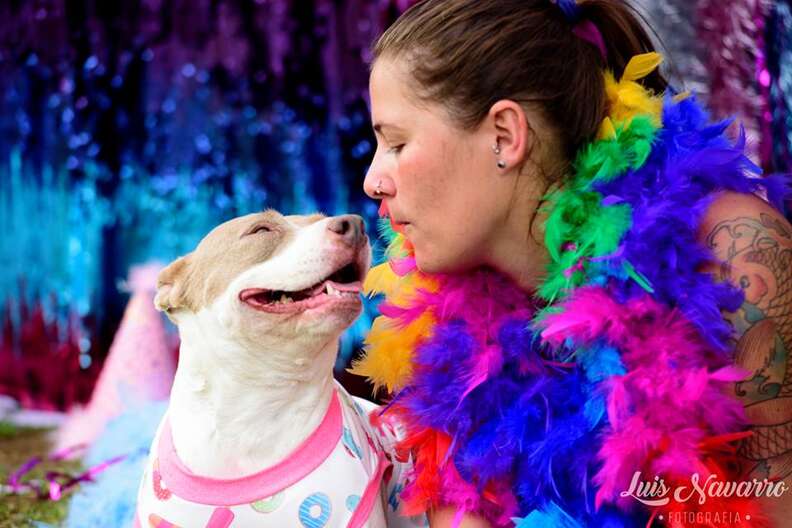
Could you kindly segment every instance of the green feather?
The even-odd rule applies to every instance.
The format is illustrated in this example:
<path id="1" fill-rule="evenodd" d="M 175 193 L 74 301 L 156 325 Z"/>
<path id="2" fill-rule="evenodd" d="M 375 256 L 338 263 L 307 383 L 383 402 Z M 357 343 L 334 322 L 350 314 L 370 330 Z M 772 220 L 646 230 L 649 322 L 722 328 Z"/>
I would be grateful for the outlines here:
<path id="1" fill-rule="evenodd" d="M 594 214 L 588 220 L 579 230 L 578 237 L 580 244 L 586 252 L 587 256 L 599 256 L 609 254 L 617 249 L 622 238 L 632 225 L 632 210 L 630 204 L 620 204 L 606 207 L 602 207 Z"/>
<path id="2" fill-rule="evenodd" d="M 623 267 L 628 276 L 629 276 L 645 290 L 650 293 L 654 293 L 654 290 L 649 281 L 645 276 L 636 270 L 626 259 L 623 263 Z"/>
<path id="3" fill-rule="evenodd" d="M 388 246 L 393 242 L 397 235 L 397 234 L 392 228 L 389 218 L 386 217 L 382 218 L 378 218 L 376 223 L 377 227 L 378 235 L 382 240 L 383 238 L 385 242 Z"/>
<path id="4" fill-rule="evenodd" d="M 627 203 L 603 207 L 601 194 L 592 190 L 592 185 L 608 182 L 624 175 L 629 170 L 639 169 L 646 161 L 650 153 L 657 131 L 651 116 L 634 116 L 627 127 L 622 123 L 616 123 L 615 137 L 591 143 L 581 150 L 573 165 L 574 174 L 563 186 L 546 197 L 548 205 L 545 227 L 545 243 L 550 256 L 546 280 L 539 286 L 537 294 L 551 304 L 565 297 L 575 288 L 586 282 L 586 273 L 577 270 L 568 278 L 565 273 L 582 259 L 585 270 L 587 257 L 606 255 L 617 250 L 622 239 L 632 225 L 632 209 Z M 625 262 L 625 272 L 646 290 L 654 292 L 648 280 L 634 269 L 629 263 Z M 564 250 L 566 243 L 575 243 L 575 250 Z"/>

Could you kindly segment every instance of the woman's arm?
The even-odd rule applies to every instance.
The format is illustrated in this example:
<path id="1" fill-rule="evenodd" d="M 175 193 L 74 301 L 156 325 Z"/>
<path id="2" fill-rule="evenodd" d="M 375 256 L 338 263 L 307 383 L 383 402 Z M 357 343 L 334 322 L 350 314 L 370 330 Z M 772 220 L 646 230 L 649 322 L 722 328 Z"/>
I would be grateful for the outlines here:
<path id="1" fill-rule="evenodd" d="M 428 517 L 431 528 L 452 528 L 454 517 L 456 513 L 456 508 L 452 507 L 445 507 L 430 511 Z M 483 518 L 469 514 L 466 514 L 459 525 L 460 528 L 491 528 L 491 525 Z"/>
<path id="2" fill-rule="evenodd" d="M 743 403 L 754 434 L 742 442 L 738 451 L 749 478 L 781 479 L 792 488 L 792 225 L 764 201 L 752 195 L 724 192 L 719 195 L 706 212 L 699 234 L 701 241 L 707 245 L 722 264 L 712 264 L 702 271 L 710 272 L 720 281 L 728 281 L 745 291 L 745 302 L 736 312 L 723 314 L 734 326 L 736 343 L 736 363 L 752 373 L 734 386 L 734 393 Z M 766 499 L 766 513 L 777 520 L 780 527 L 792 517 L 792 489 L 778 499 Z"/>

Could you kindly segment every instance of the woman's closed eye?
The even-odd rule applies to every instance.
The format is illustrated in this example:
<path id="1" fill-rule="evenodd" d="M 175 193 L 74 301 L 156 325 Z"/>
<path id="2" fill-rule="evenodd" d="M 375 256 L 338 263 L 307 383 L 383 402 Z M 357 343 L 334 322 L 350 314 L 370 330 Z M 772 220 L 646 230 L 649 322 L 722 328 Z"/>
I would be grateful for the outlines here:
<path id="1" fill-rule="evenodd" d="M 391 153 L 396 154 L 400 153 L 403 148 L 406 144 L 400 144 L 389 148 L 388 152 Z"/>

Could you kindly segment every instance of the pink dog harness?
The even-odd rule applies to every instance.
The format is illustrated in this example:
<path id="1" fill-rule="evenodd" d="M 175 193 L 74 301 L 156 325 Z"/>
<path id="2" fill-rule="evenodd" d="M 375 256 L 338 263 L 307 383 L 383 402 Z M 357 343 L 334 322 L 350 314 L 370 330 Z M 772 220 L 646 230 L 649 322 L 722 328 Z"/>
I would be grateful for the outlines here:
<path id="1" fill-rule="evenodd" d="M 405 467 L 382 448 L 388 441 L 370 425 L 366 411 L 338 383 L 327 412 L 320 425 L 289 457 L 272 467 L 238 479 L 214 479 L 194 474 L 178 459 L 173 443 L 167 414 L 156 435 L 139 490 L 135 526 L 151 528 L 239 528 L 243 527 L 366 528 L 428 526 L 425 517 L 407 518 L 398 515 L 398 492 L 404 484 L 401 480 Z M 377 409 L 372 403 L 361 400 L 362 404 Z"/>

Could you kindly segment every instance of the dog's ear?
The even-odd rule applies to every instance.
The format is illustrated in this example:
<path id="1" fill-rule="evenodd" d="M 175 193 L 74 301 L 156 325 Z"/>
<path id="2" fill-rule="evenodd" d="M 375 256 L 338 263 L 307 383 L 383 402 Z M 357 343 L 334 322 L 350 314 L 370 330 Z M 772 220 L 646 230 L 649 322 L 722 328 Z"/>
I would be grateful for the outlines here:
<path id="1" fill-rule="evenodd" d="M 161 270 L 157 278 L 157 291 L 154 301 L 155 308 L 160 311 L 164 311 L 170 318 L 174 311 L 185 307 L 185 284 L 190 264 L 190 254 L 180 257 Z"/>

